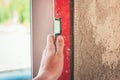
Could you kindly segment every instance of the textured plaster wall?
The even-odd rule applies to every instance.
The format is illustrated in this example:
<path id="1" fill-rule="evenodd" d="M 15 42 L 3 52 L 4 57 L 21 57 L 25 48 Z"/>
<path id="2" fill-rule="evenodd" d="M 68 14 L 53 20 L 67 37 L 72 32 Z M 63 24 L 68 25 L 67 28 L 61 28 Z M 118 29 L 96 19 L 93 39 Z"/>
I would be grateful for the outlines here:
<path id="1" fill-rule="evenodd" d="M 74 79 L 77 80 L 120 80 L 120 0 L 74 0 L 74 42 L 74 65 Z"/>

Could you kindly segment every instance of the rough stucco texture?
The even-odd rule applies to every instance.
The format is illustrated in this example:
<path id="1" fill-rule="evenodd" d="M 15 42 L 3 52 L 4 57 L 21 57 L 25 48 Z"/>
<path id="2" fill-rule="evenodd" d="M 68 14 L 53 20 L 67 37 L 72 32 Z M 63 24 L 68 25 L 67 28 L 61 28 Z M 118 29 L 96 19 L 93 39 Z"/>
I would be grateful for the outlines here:
<path id="1" fill-rule="evenodd" d="M 120 0 L 74 0 L 74 79 L 77 80 L 120 80 Z"/>

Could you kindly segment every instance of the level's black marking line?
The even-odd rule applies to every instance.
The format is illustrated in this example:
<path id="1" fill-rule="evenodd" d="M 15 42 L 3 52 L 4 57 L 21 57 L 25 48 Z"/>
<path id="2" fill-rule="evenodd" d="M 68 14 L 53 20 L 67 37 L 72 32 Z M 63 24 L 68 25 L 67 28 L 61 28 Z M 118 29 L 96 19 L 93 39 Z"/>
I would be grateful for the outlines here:
<path id="1" fill-rule="evenodd" d="M 71 2 L 70 1 L 70 6 L 71 18 L 70 17 L 71 21 L 71 29 L 70 27 L 71 31 L 71 80 L 74 80 L 74 0 L 70 0 Z"/>

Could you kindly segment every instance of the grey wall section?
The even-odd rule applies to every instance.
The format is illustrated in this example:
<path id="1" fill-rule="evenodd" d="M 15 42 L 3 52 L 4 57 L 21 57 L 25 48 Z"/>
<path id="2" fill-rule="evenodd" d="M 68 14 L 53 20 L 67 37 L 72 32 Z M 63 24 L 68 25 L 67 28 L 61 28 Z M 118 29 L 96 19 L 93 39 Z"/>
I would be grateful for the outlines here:
<path id="1" fill-rule="evenodd" d="M 74 0 L 74 80 L 120 80 L 120 0 Z"/>
<path id="2" fill-rule="evenodd" d="M 32 0 L 32 23 L 33 39 L 33 77 L 34 77 L 36 76 L 39 69 L 40 62 L 41 60 L 41 56 L 46 44 L 46 39 L 47 35 L 53 33 L 53 5 L 52 0 Z"/>

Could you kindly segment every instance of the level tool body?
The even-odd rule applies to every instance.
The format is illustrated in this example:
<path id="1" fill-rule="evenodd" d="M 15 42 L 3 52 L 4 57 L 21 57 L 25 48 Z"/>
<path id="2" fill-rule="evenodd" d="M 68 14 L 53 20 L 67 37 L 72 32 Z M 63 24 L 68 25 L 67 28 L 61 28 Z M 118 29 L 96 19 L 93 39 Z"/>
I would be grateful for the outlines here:
<path id="1" fill-rule="evenodd" d="M 72 59 L 72 32 L 71 34 L 72 30 L 72 3 L 71 5 L 72 1 L 70 0 L 54 0 L 54 16 L 53 14 L 54 18 L 54 33 L 56 38 L 58 35 L 62 35 L 64 38 L 65 45 L 64 50 L 64 67 L 63 72 L 59 79 L 60 80 L 72 80 L 72 75 L 73 77 L 72 72 L 73 71 L 72 68 L 73 70 L 72 66 L 73 65 L 72 62 L 73 62 Z"/>

